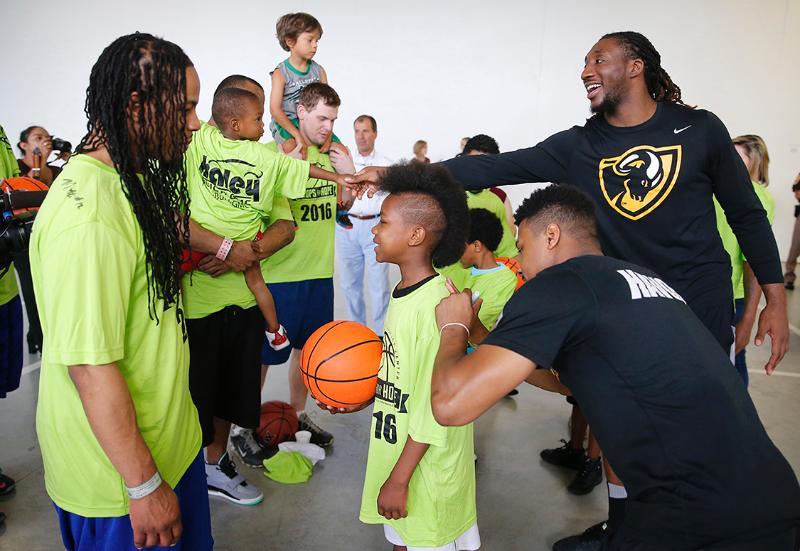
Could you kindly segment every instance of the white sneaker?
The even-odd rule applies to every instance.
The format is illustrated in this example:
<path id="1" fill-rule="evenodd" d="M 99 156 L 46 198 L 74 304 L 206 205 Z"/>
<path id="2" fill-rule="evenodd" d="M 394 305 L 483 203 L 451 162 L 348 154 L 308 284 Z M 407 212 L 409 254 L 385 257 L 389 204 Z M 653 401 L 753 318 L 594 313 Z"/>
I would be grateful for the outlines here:
<path id="1" fill-rule="evenodd" d="M 277 351 L 285 348 L 289 346 L 290 344 L 285 328 L 281 325 L 280 325 L 278 330 L 273 333 L 267 330 L 265 333 L 270 347 Z"/>
<path id="2" fill-rule="evenodd" d="M 233 462 L 226 451 L 217 464 L 205 464 L 208 491 L 209 495 L 222 497 L 237 504 L 246 505 L 257 505 L 263 501 L 263 493 L 254 486 L 249 485 L 237 471 Z"/>

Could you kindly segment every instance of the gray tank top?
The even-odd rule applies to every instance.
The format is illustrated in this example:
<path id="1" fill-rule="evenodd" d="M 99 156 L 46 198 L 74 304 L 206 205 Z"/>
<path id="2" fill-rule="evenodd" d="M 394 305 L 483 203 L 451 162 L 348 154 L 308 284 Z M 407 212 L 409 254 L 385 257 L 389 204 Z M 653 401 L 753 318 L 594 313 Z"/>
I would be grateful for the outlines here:
<path id="1" fill-rule="evenodd" d="M 300 93 L 308 85 L 316 82 L 320 82 L 322 73 L 322 67 L 313 60 L 310 61 L 306 72 L 302 73 L 290 65 L 288 58 L 275 69 L 280 71 L 285 81 L 282 102 L 282 109 L 289 119 L 297 119 L 297 105 Z"/>

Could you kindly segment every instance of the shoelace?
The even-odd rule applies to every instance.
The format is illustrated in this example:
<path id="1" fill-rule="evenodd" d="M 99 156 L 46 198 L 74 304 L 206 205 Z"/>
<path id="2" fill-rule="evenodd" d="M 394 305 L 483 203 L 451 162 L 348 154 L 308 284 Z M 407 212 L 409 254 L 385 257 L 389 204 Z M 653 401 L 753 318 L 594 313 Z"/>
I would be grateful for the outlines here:
<path id="1" fill-rule="evenodd" d="M 261 447 L 256 440 L 253 434 L 253 432 L 248 430 L 249 431 L 243 431 L 240 433 L 244 440 L 244 447 L 248 449 L 251 453 L 255 454 L 261 451 Z"/>
<path id="2" fill-rule="evenodd" d="M 217 466 L 232 482 L 235 482 L 240 484 L 247 485 L 246 481 L 244 479 L 236 470 L 234 463 L 226 453 L 220 460 Z"/>
<path id="3" fill-rule="evenodd" d="M 303 415 L 303 418 L 299 421 L 304 425 L 313 432 L 318 433 L 324 432 L 322 428 L 317 425 L 307 415 Z"/>
<path id="4" fill-rule="evenodd" d="M 594 465 L 595 461 L 590 459 L 586 459 L 582 468 L 578 476 L 580 478 L 587 478 L 595 469 Z M 589 467 L 591 463 L 594 466 L 590 469 Z"/>

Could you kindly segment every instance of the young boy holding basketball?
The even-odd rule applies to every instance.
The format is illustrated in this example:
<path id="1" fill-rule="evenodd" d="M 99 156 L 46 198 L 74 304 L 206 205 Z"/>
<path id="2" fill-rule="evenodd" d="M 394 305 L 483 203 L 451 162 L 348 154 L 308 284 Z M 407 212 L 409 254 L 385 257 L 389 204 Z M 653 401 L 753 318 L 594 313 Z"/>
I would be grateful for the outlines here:
<path id="1" fill-rule="evenodd" d="M 396 550 L 474 550 L 480 547 L 476 513 L 472 426 L 443 428 L 433 418 L 430 399 L 432 371 L 440 336 L 435 317 L 435 306 L 449 293 L 444 279 L 433 267 L 447 265 L 459 260 L 467 240 L 468 212 L 464 193 L 445 171 L 437 167 L 414 163 L 388 168 L 380 187 L 390 193 L 382 205 L 380 222 L 373 228 L 377 261 L 398 264 L 402 277 L 391 296 L 385 321 L 383 351 L 373 409 L 370 444 L 359 520 L 368 524 L 383 524 L 385 536 Z M 334 413 L 356 411 L 369 404 L 348 409 L 328 409 Z"/>

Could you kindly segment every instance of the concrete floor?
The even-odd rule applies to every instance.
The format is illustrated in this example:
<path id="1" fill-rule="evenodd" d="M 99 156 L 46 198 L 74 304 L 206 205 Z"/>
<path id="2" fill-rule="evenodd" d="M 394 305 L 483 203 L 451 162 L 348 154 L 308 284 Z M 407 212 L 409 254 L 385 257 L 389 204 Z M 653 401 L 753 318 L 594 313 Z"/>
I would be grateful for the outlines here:
<path id="1" fill-rule="evenodd" d="M 587 496 L 572 496 L 564 490 L 572 474 L 542 463 L 538 454 L 542 448 L 555 446 L 566 434 L 569 409 L 563 398 L 525 386 L 517 397 L 502 400 L 476 423 L 475 439 L 477 455 L 478 515 L 484 551 L 547 550 L 556 539 L 578 532 L 605 517 L 606 493 L 603 485 Z M 390 550 L 379 527 L 361 525 L 358 515 L 370 420 L 369 412 L 334 417 L 320 412 L 315 416 L 337 439 L 326 460 L 317 465 L 313 478 L 304 485 L 286 486 L 268 480 L 260 471 L 242 467 L 243 476 L 263 490 L 266 500 L 257 507 L 241 507 L 212 497 L 211 504 L 215 540 L 217 550 Z M 0 503 L 0 509 L 8 515 L 6 531 L 0 536 L 0 551 L 61 549 L 57 521 L 44 489 L 42 463 L 34 428 L 34 419 L 38 380 L 37 357 L 29 356 L 20 389 L 0 402 L 0 467 L 17 481 L 17 494 Z M 796 428 L 800 412 L 800 330 L 800 290 L 790 294 L 790 320 L 795 329 L 791 339 L 791 350 L 773 377 L 751 372 L 750 391 L 768 432 L 797 472 L 800 467 L 800 433 Z M 273 368 L 264 399 L 288 399 L 288 387 L 284 368 Z M 750 369 L 759 370 L 768 357 L 768 350 L 751 347 L 748 351 Z M 344 306 L 337 296 L 336 315 L 344 318 Z"/>

